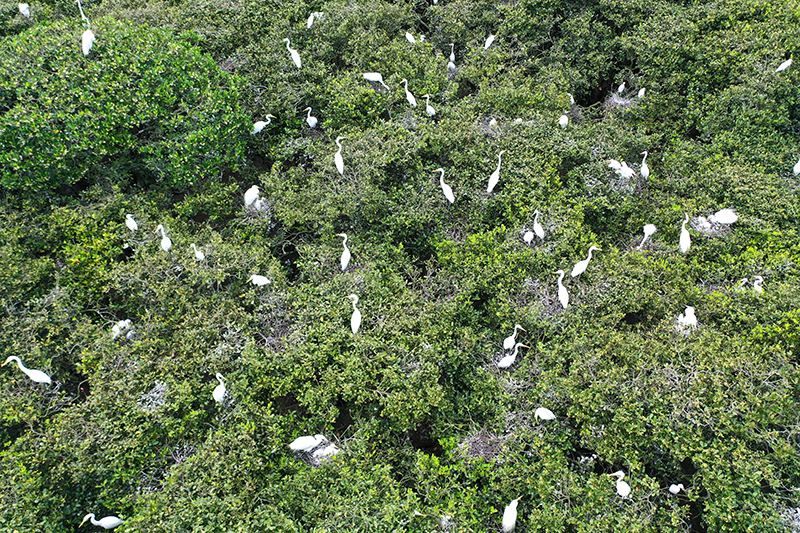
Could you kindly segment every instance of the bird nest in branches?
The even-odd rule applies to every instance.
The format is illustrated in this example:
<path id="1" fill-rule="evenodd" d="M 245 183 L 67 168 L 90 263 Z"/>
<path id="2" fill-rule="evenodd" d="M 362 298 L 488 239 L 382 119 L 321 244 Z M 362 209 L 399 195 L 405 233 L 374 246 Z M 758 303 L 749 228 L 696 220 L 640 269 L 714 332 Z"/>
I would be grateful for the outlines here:
<path id="1" fill-rule="evenodd" d="M 470 436 L 466 437 L 459 447 L 461 451 L 466 457 L 473 458 L 481 458 L 486 461 L 494 459 L 500 452 L 506 439 L 488 432 L 485 428 Z"/>
<path id="2" fill-rule="evenodd" d="M 604 110 L 611 111 L 620 109 L 623 110 L 629 109 L 636 106 L 641 100 L 640 98 L 636 97 L 629 98 L 624 95 L 616 94 L 610 94 L 603 103 Z"/>

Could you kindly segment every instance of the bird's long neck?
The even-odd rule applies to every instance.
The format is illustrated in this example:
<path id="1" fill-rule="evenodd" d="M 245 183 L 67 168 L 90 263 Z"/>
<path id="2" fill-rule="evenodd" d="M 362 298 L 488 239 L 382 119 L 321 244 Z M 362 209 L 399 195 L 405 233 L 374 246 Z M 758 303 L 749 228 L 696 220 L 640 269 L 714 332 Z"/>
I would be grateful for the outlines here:
<path id="1" fill-rule="evenodd" d="M 535 213 L 534 223 L 535 225 L 538 221 L 538 218 L 540 213 L 537 210 Z"/>
<path id="2" fill-rule="evenodd" d="M 94 514 L 92 513 L 90 516 L 90 520 L 93 525 L 97 526 L 101 525 L 100 521 L 96 520 L 96 518 Z"/>
<path id="3" fill-rule="evenodd" d="M 501 151 L 498 155 L 498 163 L 497 170 L 499 171 L 501 167 L 501 163 L 502 153 Z"/>
<path id="4" fill-rule="evenodd" d="M 20 370 L 24 372 L 27 372 L 28 369 L 23 365 L 21 361 L 18 357 L 14 356 L 13 359 L 17 364 Z"/>
<path id="5" fill-rule="evenodd" d="M 587 261 L 591 260 L 592 256 L 592 252 L 593 250 L 591 247 L 588 251 L 588 254 Z"/>
<path id="6" fill-rule="evenodd" d="M 308 108 L 307 111 L 307 117 L 310 118 L 311 114 L 311 108 Z"/>
<path id="7" fill-rule="evenodd" d="M 287 48 L 287 50 L 291 51 L 290 44 L 290 42 L 287 38 L 285 41 Z"/>

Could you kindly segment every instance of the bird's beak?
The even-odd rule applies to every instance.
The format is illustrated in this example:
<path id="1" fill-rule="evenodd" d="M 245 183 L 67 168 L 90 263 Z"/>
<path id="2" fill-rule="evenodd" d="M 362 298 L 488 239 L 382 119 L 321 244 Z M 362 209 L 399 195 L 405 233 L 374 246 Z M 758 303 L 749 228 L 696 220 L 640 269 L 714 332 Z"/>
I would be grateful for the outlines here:
<path id="1" fill-rule="evenodd" d="M 80 528 L 86 521 L 86 519 L 84 519 L 79 526 Z"/>

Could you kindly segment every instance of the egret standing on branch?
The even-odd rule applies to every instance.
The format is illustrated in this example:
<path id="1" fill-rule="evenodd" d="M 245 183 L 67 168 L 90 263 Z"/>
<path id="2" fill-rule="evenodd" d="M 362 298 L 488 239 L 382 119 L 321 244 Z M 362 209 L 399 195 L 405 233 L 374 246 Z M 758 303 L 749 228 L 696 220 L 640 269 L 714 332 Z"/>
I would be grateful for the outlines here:
<path id="1" fill-rule="evenodd" d="M 308 107 L 304 110 L 308 112 L 307 115 L 306 121 L 310 128 L 315 128 L 318 122 L 318 118 L 311 116 L 312 107 Z"/>
<path id="2" fill-rule="evenodd" d="M 444 172 L 443 168 L 439 168 L 435 170 L 441 173 L 439 183 L 440 181 L 440 186 L 445 197 L 451 204 L 454 203 L 455 199 L 452 189 L 448 184 L 444 182 Z"/>
<path id="3" fill-rule="evenodd" d="M 546 408 L 540 407 L 535 410 L 534 416 L 535 420 L 540 419 L 544 421 L 548 421 L 553 420 L 556 418 L 555 414 L 550 410 Z"/>
<path id="4" fill-rule="evenodd" d="M 409 103 L 412 107 L 416 107 L 417 103 L 415 98 L 413 94 L 408 90 L 408 83 L 407 79 L 404 78 L 400 83 L 404 83 L 406 98 Z"/>
<path id="5" fill-rule="evenodd" d="M 545 236 L 544 230 L 542 226 L 538 221 L 539 216 L 541 214 L 539 210 L 535 210 L 534 213 L 535 216 L 533 224 L 533 231 L 537 237 L 541 240 L 543 240 Z"/>
<path id="6" fill-rule="evenodd" d="M 455 60 L 454 47 L 454 43 L 452 43 L 450 44 L 451 48 L 451 51 L 449 55 L 449 60 L 450 62 L 454 62 Z"/>
<path id="7" fill-rule="evenodd" d="M 159 224 L 156 229 L 156 233 L 161 232 L 162 238 L 160 242 L 160 247 L 161 245 L 162 250 L 168 253 L 172 245 L 172 241 L 167 237 L 163 225 Z"/>
<path id="8" fill-rule="evenodd" d="M 138 224 L 135 220 L 132 214 L 126 214 L 126 218 L 125 223 L 128 229 L 132 231 L 136 231 L 138 228 Z"/>
<path id="9" fill-rule="evenodd" d="M 268 114 L 265 121 L 259 121 L 255 122 L 253 126 L 253 130 L 250 134 L 256 134 L 262 131 L 265 127 L 271 123 L 271 119 L 276 118 L 272 114 Z"/>
<path id="10" fill-rule="evenodd" d="M 376 72 L 369 72 L 367 73 L 363 73 L 363 78 L 371 82 L 375 82 L 379 83 L 388 90 L 391 89 L 385 84 L 381 74 Z"/>
<path id="11" fill-rule="evenodd" d="M 657 230 L 656 226 L 652 224 L 646 224 L 643 228 L 644 237 L 643 238 L 637 249 L 641 249 L 645 243 L 648 238 L 654 234 Z"/>
<path id="12" fill-rule="evenodd" d="M 569 122 L 569 119 L 566 113 L 567 113 L 565 110 L 564 112 L 560 117 L 558 123 L 559 125 L 562 129 L 567 127 Z"/>
<path id="13" fill-rule="evenodd" d="M 345 138 L 340 136 L 336 138 L 335 142 L 338 147 L 338 149 L 334 156 L 335 166 L 340 175 L 343 175 L 344 169 L 342 154 L 341 155 L 342 147 L 339 141 Z"/>
<path id="14" fill-rule="evenodd" d="M 679 248 L 682 253 L 686 253 L 690 250 L 691 242 L 690 234 L 686 226 L 689 220 L 688 213 L 685 213 L 685 219 L 682 224 L 680 236 L 679 241 Z"/>
<path id="15" fill-rule="evenodd" d="M 564 270 L 559 270 L 554 273 L 559 274 L 559 277 L 557 282 L 558 286 L 558 298 L 563 308 L 565 309 L 568 307 L 569 299 L 569 295 L 567 291 L 562 282 L 565 275 Z"/>
<path id="16" fill-rule="evenodd" d="M 631 488 L 629 484 L 622 479 L 626 476 L 622 470 L 606 475 L 613 476 L 617 477 L 616 488 L 617 494 L 623 498 L 627 498 L 631 492 Z"/>
<path id="17" fill-rule="evenodd" d="M 359 300 L 358 296 L 354 294 L 350 294 L 347 298 L 352 302 L 353 308 L 353 312 L 351 318 L 351 329 L 353 334 L 357 333 L 359 329 L 361 324 L 362 318 L 361 312 L 357 309 L 356 305 Z"/>
<path id="18" fill-rule="evenodd" d="M 122 524 L 123 522 L 121 519 L 115 516 L 107 516 L 99 520 L 99 521 L 95 519 L 95 513 L 88 513 L 83 519 L 79 527 L 83 525 L 87 520 L 91 520 L 91 523 L 96 526 L 99 526 L 107 530 L 115 528 Z"/>
<path id="19" fill-rule="evenodd" d="M 205 259 L 205 255 L 203 251 L 197 248 L 195 243 L 193 243 L 189 246 L 193 249 L 195 257 L 197 261 L 202 261 Z"/>
<path id="20" fill-rule="evenodd" d="M 776 70 L 776 73 L 779 72 L 783 71 L 787 69 L 792 65 L 793 61 L 791 58 L 781 63 Z"/>
<path id="21" fill-rule="evenodd" d="M 648 178 L 650 174 L 650 170 L 646 162 L 646 159 L 648 155 L 648 151 L 644 151 L 640 154 L 644 156 L 643 157 L 642 162 L 640 168 L 640 173 L 643 178 Z"/>
<path id="22" fill-rule="evenodd" d="M 576 277 L 580 275 L 585 272 L 592 258 L 592 250 L 602 251 L 599 247 L 592 245 L 589 249 L 587 258 L 583 260 L 578 262 L 574 267 L 571 272 L 571 277 Z"/>
<path id="23" fill-rule="evenodd" d="M 36 383 L 51 384 L 51 378 L 46 374 L 40 370 L 30 369 L 26 368 L 22 363 L 19 357 L 15 356 L 9 356 L 1 367 L 13 361 L 16 362 L 20 370 L 26 374 L 29 378 Z"/>
<path id="24" fill-rule="evenodd" d="M 263 286 L 271 284 L 271 281 L 263 275 L 252 274 L 247 280 L 255 286 Z"/>
<path id="25" fill-rule="evenodd" d="M 244 199 L 245 205 L 248 206 L 252 205 L 259 197 L 259 186 L 253 185 L 245 192 Z"/>
<path id="26" fill-rule="evenodd" d="M 505 150 L 501 150 L 498 155 L 498 164 L 496 169 L 490 176 L 487 188 L 487 193 L 491 193 L 499 181 L 501 164 L 502 162 L 502 156 Z"/>
<path id="27" fill-rule="evenodd" d="M 343 237 L 343 245 L 344 249 L 342 253 L 340 263 L 341 261 L 341 270 L 344 271 L 346 270 L 349 264 L 351 257 L 351 253 L 347 245 L 347 241 L 348 237 L 345 233 L 337 234 L 335 235 L 337 236 Z"/>
<path id="28" fill-rule="evenodd" d="M 429 93 L 422 96 L 426 99 L 426 113 L 430 116 L 434 116 L 436 113 L 435 109 L 429 104 L 430 97 Z"/>
<path id="29" fill-rule="evenodd" d="M 517 343 L 514 347 L 513 353 L 502 358 L 497 364 L 498 368 L 503 369 L 509 368 L 512 364 L 513 365 L 517 357 L 519 348 L 523 347 L 528 348 L 530 347 L 521 343 Z"/>
<path id="30" fill-rule="evenodd" d="M 222 403 L 224 400 L 227 392 L 225 384 L 223 380 L 221 373 L 216 373 L 216 378 L 219 382 L 219 385 L 216 386 L 212 394 L 214 400 L 218 403 Z"/>
<path id="31" fill-rule="evenodd" d="M 515 528 L 518 514 L 517 507 L 521 497 L 513 500 L 505 507 L 502 519 L 502 529 L 503 533 L 511 533 Z"/>
<path id="32" fill-rule="evenodd" d="M 515 343 L 516 334 L 518 329 L 524 331 L 526 331 L 520 324 L 515 324 L 513 332 L 510 336 L 504 339 L 503 346 L 503 350 L 509 350 L 513 348 Z"/>
<path id="33" fill-rule="evenodd" d="M 489 48 L 493 43 L 496 37 L 494 34 L 490 34 L 487 38 L 485 42 L 484 47 L 485 50 Z"/>
<path id="34" fill-rule="evenodd" d="M 289 51 L 291 58 L 297 67 L 297 68 L 301 68 L 301 59 L 299 53 L 294 49 L 290 48 L 290 41 L 287 37 L 282 41 L 286 43 L 287 50 Z"/>

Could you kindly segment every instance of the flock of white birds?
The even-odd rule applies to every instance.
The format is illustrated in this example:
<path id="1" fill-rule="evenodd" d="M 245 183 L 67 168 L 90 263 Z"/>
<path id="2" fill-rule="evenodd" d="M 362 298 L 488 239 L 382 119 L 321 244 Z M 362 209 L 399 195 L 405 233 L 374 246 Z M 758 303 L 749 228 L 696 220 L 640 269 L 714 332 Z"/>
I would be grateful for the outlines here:
<path id="1" fill-rule="evenodd" d="M 307 454 L 318 462 L 333 456 L 341 450 L 324 436 L 318 435 L 298 437 L 288 447 L 296 453 Z M 734 209 L 725 208 L 707 217 L 698 217 L 697 222 L 701 229 L 710 230 L 716 227 L 731 225 L 739 219 Z M 516 361 L 519 349 L 529 346 L 516 342 L 517 330 L 525 331 L 521 325 L 515 324 L 513 333 L 503 341 L 503 349 L 514 353 L 503 356 L 497 364 L 498 369 L 509 369 Z M 687 335 L 699 326 L 694 307 L 688 306 L 676 319 L 676 330 Z M 48 385 L 52 383 L 50 376 L 39 370 L 25 368 L 19 357 L 9 356 L 2 366 L 13 362 L 34 382 Z M 81 17 L 86 27 L 81 39 L 81 50 L 84 56 L 88 56 L 96 39 L 88 19 L 84 14 L 79 0 L 77 2 Z M 502 519 L 502 530 L 507 533 L 515 529 L 518 513 L 517 509 L 520 498 L 513 499 L 505 508 Z M 122 524 L 123 520 L 113 515 L 97 520 L 91 512 L 85 516 L 81 525 L 88 520 L 94 525 L 107 529 L 112 529 Z M 546 233 L 539 221 L 540 212 L 536 210 L 532 229 L 524 232 L 523 239 L 526 244 L 531 244 L 535 237 L 543 241 Z M 258 186 L 254 185 L 244 195 L 245 205 L 261 211 L 266 204 L 261 198 Z M 637 174 L 625 161 L 610 159 L 607 165 L 621 177 L 629 179 Z M 351 332 L 357 335 L 363 316 L 357 306 L 359 299 L 356 294 L 346 296 L 352 303 Z M 686 226 L 690 219 L 687 212 L 682 223 L 678 249 L 687 254 L 691 245 L 691 236 Z M 626 476 L 622 470 L 606 475 L 616 477 L 616 493 L 623 498 L 629 497 L 632 487 L 622 479 Z M 594 251 L 602 251 L 596 246 L 590 246 L 586 258 L 575 264 L 570 274 L 575 279 L 587 270 Z M 214 400 L 222 405 L 229 398 L 222 374 L 216 373 L 217 385 L 212 394 Z M 111 329 L 114 339 L 125 332 L 128 339 L 132 339 L 135 331 L 130 320 L 118 321 Z M 559 303 L 566 309 L 569 304 L 569 294 L 563 283 L 565 272 L 558 269 L 557 292 Z M 489 177 L 486 192 L 491 194 L 499 181 L 504 149 L 498 153 L 497 167 Z M 439 184 L 446 201 L 453 205 L 455 197 L 452 187 L 444 181 L 445 169 L 439 168 L 433 172 L 440 172 Z M 338 148 L 334 155 L 334 165 L 339 175 L 344 175 L 341 136 L 334 141 Z M 351 257 L 346 234 L 341 232 L 344 248 L 340 261 L 342 272 L 348 268 Z M 169 253 L 173 243 L 160 223 L 155 230 L 162 235 L 160 245 L 163 251 Z M 284 42 L 291 59 L 298 69 L 302 67 L 302 60 L 298 51 L 290 47 L 290 41 L 287 37 Z M 381 74 L 376 72 L 362 73 L 365 80 L 376 83 L 390 91 Z M 548 421 L 556 419 L 556 415 L 548 409 L 539 406 L 534 413 L 536 419 Z M 276 117 L 268 113 L 263 121 L 254 122 L 251 134 L 258 134 Z M 643 227 L 644 237 L 636 249 L 641 249 L 657 229 L 652 223 Z M 259 288 L 272 282 L 264 276 L 255 273 L 247 280 Z M 644 179 L 650 177 L 650 169 L 646 162 L 648 152 L 644 150 L 639 172 Z M 405 97 L 411 107 L 417 107 L 416 99 L 408 87 L 408 80 L 403 78 Z M 125 220 L 126 227 L 134 233 L 140 227 L 132 214 L 127 214 Z M 311 115 L 312 107 L 306 107 L 306 122 L 311 129 L 317 127 L 318 119 Z M 205 261 L 205 253 L 192 242 L 190 246 L 197 261 Z M 19 3 L 19 13 L 26 18 L 31 18 L 30 4 Z M 314 12 L 307 19 L 307 28 L 324 17 L 324 13 Z M 448 70 L 455 70 L 454 43 L 450 43 Z M 753 282 L 753 291 L 763 293 L 763 278 L 757 275 Z M 569 119 L 566 111 L 558 118 L 558 125 L 562 128 L 568 127 Z M 426 114 L 433 116 L 437 113 L 430 104 L 430 95 L 426 94 Z M 671 494 L 678 494 L 685 487 L 681 484 L 673 484 L 668 489 Z M 779 65 L 775 72 L 784 71 L 792 65 L 792 58 Z M 488 49 L 496 39 L 496 35 L 488 35 L 483 48 Z M 417 40 L 407 31 L 404 37 L 413 45 Z M 800 175 L 800 159 L 793 168 L 794 175 Z M 618 94 L 624 93 L 627 85 L 624 81 L 617 89 Z M 637 94 L 638 99 L 644 97 L 646 88 L 640 88 Z M 743 287 L 750 281 L 745 277 L 739 284 Z M 575 103 L 573 96 L 568 94 L 571 105 Z M 426 40 L 423 34 L 419 41 Z"/>

